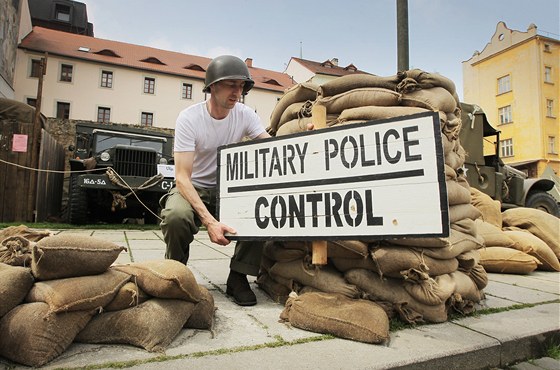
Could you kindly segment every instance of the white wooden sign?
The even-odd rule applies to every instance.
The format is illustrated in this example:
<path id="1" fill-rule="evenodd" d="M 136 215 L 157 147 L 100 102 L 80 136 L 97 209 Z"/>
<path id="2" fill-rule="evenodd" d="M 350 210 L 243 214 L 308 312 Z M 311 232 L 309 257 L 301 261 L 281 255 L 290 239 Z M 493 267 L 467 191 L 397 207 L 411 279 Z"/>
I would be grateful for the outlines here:
<path id="1" fill-rule="evenodd" d="M 237 233 L 229 238 L 244 240 L 268 240 L 382 239 L 407 236 L 449 236 L 449 225 L 443 154 L 438 113 L 430 112 L 392 119 L 340 126 L 298 134 L 223 146 L 218 149 L 218 210 L 220 221 L 236 229 Z"/>

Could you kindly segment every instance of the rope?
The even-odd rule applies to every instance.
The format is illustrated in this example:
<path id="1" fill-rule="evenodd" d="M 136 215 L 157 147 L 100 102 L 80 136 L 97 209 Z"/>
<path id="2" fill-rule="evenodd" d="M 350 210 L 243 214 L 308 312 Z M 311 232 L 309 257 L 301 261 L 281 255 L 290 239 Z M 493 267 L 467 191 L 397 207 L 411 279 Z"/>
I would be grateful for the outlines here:
<path id="1" fill-rule="evenodd" d="M 163 180 L 164 176 L 162 174 L 158 174 L 151 177 L 138 187 L 132 188 L 112 167 L 108 167 L 106 173 L 108 177 L 114 184 L 122 187 L 126 189 L 130 190 L 130 192 L 124 196 L 117 192 L 112 192 L 113 196 L 112 210 L 115 211 L 117 208 L 122 209 L 126 209 L 126 198 L 132 194 L 144 208 L 148 210 L 151 214 L 161 221 L 163 220 L 143 203 L 136 193 L 136 191 L 141 191 L 147 189 L 156 185 Z"/>
<path id="2" fill-rule="evenodd" d="M 63 170 L 65 171 L 51 170 L 39 169 L 25 166 L 10 162 L 0 159 L 0 162 L 16 167 L 38 172 L 55 173 L 69 174 L 74 173 L 85 173 L 89 172 L 98 171 L 98 169 L 83 170 L 73 171 L 69 171 Z"/>

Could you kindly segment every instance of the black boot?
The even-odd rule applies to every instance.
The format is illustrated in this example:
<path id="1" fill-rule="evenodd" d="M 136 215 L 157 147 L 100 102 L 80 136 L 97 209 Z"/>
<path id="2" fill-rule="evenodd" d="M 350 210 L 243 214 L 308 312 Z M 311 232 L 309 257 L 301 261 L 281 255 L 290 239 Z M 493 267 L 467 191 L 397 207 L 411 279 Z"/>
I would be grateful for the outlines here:
<path id="1" fill-rule="evenodd" d="M 226 294 L 232 297 L 235 303 L 241 306 L 251 306 L 257 303 L 256 297 L 249 285 L 246 275 L 240 273 L 232 270 L 231 269 L 227 281 L 227 285 Z"/>

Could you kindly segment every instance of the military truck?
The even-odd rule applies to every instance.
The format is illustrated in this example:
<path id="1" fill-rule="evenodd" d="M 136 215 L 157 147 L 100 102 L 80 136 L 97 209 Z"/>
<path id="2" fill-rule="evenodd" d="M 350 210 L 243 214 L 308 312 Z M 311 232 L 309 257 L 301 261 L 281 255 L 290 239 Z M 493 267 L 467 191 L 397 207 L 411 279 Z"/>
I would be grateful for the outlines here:
<path id="1" fill-rule="evenodd" d="M 469 184 L 493 198 L 500 201 L 503 209 L 521 206 L 540 209 L 555 216 L 560 217 L 559 205 L 557 201 L 548 191 L 554 187 L 554 182 L 548 179 L 527 178 L 526 174 L 510 166 L 504 164 L 500 157 L 500 131 L 496 130 L 488 121 L 486 115 L 479 106 L 471 104 L 461 103 L 462 115 L 462 126 L 460 134 L 460 141 L 467 154 L 464 168 Z M 484 142 L 492 143 L 494 149 L 490 154 L 484 155 Z"/>
<path id="2" fill-rule="evenodd" d="M 68 222 L 72 224 L 80 224 L 100 222 L 120 223 L 128 219 L 143 220 L 144 224 L 157 222 L 158 199 L 174 185 L 173 146 L 173 135 L 163 132 L 151 131 L 138 127 L 123 125 L 113 125 L 93 123 L 76 123 L 76 145 L 70 148 L 73 154 L 70 163 L 71 174 L 69 182 L 67 213 Z"/>

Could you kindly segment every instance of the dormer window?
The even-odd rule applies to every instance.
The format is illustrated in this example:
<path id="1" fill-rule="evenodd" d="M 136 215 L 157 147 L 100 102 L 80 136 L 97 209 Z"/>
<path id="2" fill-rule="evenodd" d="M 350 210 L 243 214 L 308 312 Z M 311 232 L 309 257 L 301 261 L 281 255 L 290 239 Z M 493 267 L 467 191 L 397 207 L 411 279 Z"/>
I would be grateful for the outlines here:
<path id="1" fill-rule="evenodd" d="M 333 68 L 334 67 L 333 63 L 329 60 L 326 61 L 321 64 L 321 66 L 329 68 Z"/>
<path id="2" fill-rule="evenodd" d="M 70 22 L 70 6 L 62 4 L 56 4 L 55 7 L 55 19 L 59 21 L 66 22 Z"/>
<path id="3" fill-rule="evenodd" d="M 349 65 L 343 69 L 354 72 L 358 70 L 357 69 L 353 64 L 351 64 Z"/>
<path id="4" fill-rule="evenodd" d="M 157 58 L 153 57 L 149 57 L 141 60 L 140 61 L 148 63 L 163 65 L 167 65 L 166 64 L 162 62 Z"/>
<path id="5" fill-rule="evenodd" d="M 272 85 L 281 86 L 281 84 L 277 81 L 273 79 L 269 78 L 265 78 L 263 81 L 263 83 Z"/>
<path id="6" fill-rule="evenodd" d="M 107 56 L 122 58 L 120 56 L 113 51 L 109 49 L 104 49 L 97 52 L 95 52 L 95 54 Z"/>
<path id="7" fill-rule="evenodd" d="M 201 66 L 197 64 L 192 63 L 182 68 L 190 70 L 192 70 L 196 71 L 205 72 L 205 69 L 201 67 Z"/>

